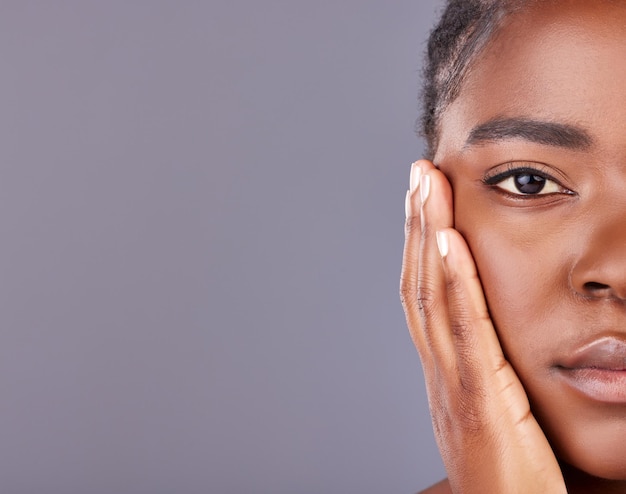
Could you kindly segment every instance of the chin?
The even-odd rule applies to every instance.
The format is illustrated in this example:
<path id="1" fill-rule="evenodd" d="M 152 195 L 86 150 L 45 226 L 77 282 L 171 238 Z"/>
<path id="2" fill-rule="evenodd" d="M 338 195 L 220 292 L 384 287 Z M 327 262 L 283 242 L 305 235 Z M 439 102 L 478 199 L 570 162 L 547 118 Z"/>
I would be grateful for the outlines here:
<path id="1" fill-rule="evenodd" d="M 600 427 L 591 425 L 586 428 L 580 428 L 561 440 L 555 447 L 558 457 L 569 466 L 589 476 L 614 481 L 626 481 L 626 427 L 623 417 L 615 421 L 611 421 L 615 427 Z"/>
<path id="2" fill-rule="evenodd" d="M 586 458 L 579 462 L 573 461 L 567 463 L 572 467 L 589 476 L 612 481 L 626 481 L 626 462 L 622 459 L 614 457 L 624 452 L 619 451 L 612 455 L 605 455 L 604 457 Z"/>

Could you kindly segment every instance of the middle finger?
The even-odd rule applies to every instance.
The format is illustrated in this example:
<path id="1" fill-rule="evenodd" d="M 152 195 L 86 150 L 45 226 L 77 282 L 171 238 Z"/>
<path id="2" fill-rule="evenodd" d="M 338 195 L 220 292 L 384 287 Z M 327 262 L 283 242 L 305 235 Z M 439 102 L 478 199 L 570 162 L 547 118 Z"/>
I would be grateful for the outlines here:
<path id="1" fill-rule="evenodd" d="M 436 232 L 444 228 L 452 228 L 454 223 L 452 190 L 448 181 L 441 171 L 433 167 L 423 173 L 420 186 L 421 206 L 421 242 L 419 259 L 418 300 L 424 337 L 435 360 L 447 367 L 455 367 L 455 353 L 448 312 L 446 281 L 440 254 L 437 245 Z"/>

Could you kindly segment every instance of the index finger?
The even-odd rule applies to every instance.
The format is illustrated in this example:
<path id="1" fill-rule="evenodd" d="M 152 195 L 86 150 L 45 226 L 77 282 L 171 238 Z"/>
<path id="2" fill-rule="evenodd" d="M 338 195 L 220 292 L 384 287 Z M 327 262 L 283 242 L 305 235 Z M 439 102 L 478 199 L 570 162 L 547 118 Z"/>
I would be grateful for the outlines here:
<path id="1" fill-rule="evenodd" d="M 400 296 L 404 308 L 408 326 L 411 336 L 423 362 L 430 354 L 424 337 L 419 305 L 418 290 L 420 263 L 420 254 L 422 239 L 422 231 L 421 224 L 422 220 L 421 199 L 419 186 L 421 175 L 435 168 L 433 164 L 426 160 L 418 160 L 411 166 L 410 188 L 407 193 L 405 207 L 406 211 L 405 232 L 405 239 L 400 287 Z"/>

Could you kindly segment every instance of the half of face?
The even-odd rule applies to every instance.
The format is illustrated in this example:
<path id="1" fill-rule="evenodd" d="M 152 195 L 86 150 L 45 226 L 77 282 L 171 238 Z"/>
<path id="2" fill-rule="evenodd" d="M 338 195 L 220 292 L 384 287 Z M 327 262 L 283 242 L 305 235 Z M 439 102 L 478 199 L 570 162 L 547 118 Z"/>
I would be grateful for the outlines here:
<path id="1" fill-rule="evenodd" d="M 590 474 L 603 478 L 626 480 L 626 27 L 626 2 L 576 0 L 564 2 L 540 2 L 511 16 L 473 65 L 458 97 L 441 117 L 435 161 L 453 184 L 456 227 L 464 234 L 475 258 L 492 317 L 505 352 L 526 387 L 535 413 L 561 459 Z"/>

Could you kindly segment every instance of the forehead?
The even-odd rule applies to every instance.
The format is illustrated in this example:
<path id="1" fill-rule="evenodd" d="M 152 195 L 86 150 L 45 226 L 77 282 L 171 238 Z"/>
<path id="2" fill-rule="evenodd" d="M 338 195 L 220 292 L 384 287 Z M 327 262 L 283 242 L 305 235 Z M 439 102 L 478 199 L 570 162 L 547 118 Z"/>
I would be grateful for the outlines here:
<path id="1" fill-rule="evenodd" d="M 472 127 L 496 117 L 523 117 L 571 123 L 587 128 L 598 139 L 621 136 L 622 141 L 626 124 L 626 1 L 608 1 L 570 0 L 566 1 L 537 1 L 530 7 L 510 15 L 496 35 L 473 63 L 457 98 L 442 115 L 439 128 L 440 142 L 437 154 L 462 147 Z"/>

